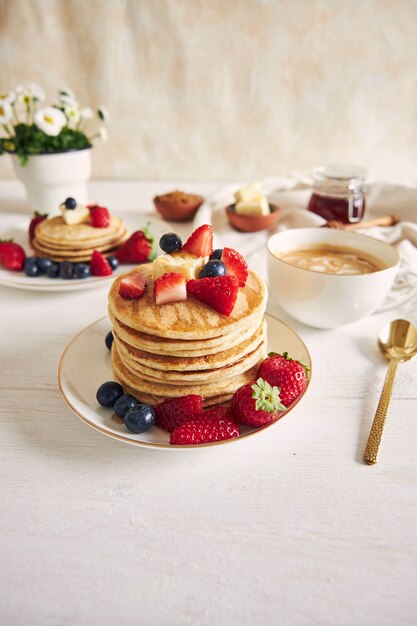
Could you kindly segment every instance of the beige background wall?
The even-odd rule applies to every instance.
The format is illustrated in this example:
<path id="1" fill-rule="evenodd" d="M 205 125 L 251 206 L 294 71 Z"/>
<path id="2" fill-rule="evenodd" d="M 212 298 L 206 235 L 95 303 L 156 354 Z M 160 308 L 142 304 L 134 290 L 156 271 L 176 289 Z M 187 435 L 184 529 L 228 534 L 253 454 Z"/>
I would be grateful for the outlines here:
<path id="1" fill-rule="evenodd" d="M 51 98 L 57 88 L 66 85 L 73 88 L 84 105 L 106 104 L 112 115 L 108 142 L 94 151 L 94 176 L 98 178 L 228 180 L 249 179 L 307 168 L 323 162 L 354 162 L 366 166 L 373 177 L 417 180 L 417 0 L 0 0 L 0 88 L 10 88 L 21 82 L 34 81 L 43 84 Z M 7 157 L 0 158 L 0 177 L 14 176 Z"/>

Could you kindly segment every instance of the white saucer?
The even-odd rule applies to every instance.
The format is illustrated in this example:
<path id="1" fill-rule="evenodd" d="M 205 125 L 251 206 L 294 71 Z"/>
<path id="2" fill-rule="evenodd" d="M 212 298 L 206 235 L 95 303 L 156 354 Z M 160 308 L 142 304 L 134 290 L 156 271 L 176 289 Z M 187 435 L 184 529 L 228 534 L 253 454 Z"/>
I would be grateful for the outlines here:
<path id="1" fill-rule="evenodd" d="M 223 444 L 239 441 L 277 423 L 277 420 L 260 429 L 252 429 L 243 427 L 240 437 L 212 443 L 189 446 L 174 446 L 169 444 L 169 434 L 156 426 L 141 434 L 133 434 L 126 429 L 122 420 L 116 417 L 111 410 L 101 407 L 96 400 L 97 389 L 102 383 L 113 379 L 110 354 L 105 345 L 105 337 L 111 328 L 110 320 L 106 317 L 90 325 L 74 337 L 63 352 L 58 369 L 58 381 L 60 390 L 66 404 L 84 421 L 93 428 L 104 434 L 129 444 L 168 449 L 198 448 Z M 270 315 L 266 315 L 268 330 L 268 350 L 281 353 L 286 351 L 295 359 L 300 361 L 310 369 L 310 381 L 312 363 L 307 347 L 296 333 L 282 322 Z M 282 417 L 292 411 L 302 399 L 309 385 L 305 391 Z"/>

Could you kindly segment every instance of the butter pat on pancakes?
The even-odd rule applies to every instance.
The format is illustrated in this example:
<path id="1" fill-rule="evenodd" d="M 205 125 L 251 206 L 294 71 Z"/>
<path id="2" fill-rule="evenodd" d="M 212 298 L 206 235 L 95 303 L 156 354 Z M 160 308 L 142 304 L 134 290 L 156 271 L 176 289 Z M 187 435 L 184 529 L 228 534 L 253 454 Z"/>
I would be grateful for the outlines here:
<path id="1" fill-rule="evenodd" d="M 352 249 L 339 247 L 334 247 L 324 244 L 309 248 L 299 249 L 295 249 L 275 254 L 278 258 L 294 266 L 312 271 L 331 274 L 348 275 L 368 274 L 382 270 L 386 267 L 379 259 L 358 251 Z"/>

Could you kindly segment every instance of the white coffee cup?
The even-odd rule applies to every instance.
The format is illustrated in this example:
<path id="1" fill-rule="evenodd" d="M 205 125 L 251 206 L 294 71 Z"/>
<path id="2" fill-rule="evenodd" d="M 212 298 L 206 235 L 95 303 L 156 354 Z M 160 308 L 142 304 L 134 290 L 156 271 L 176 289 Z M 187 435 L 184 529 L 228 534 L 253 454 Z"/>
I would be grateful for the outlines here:
<path id="1" fill-rule="evenodd" d="M 292 229 L 275 234 L 268 241 L 268 261 L 269 297 L 271 302 L 278 305 L 293 318 L 307 325 L 317 328 L 330 329 L 354 322 L 371 314 L 381 305 L 388 293 L 399 270 L 400 258 L 398 251 L 392 246 L 382 241 L 360 234 L 347 231 L 316 227 Z M 312 248 L 321 244 L 356 251 L 359 255 L 373 257 L 382 268 L 370 273 L 347 275 L 321 272 L 292 265 L 278 256 L 292 250 Z M 408 293 L 406 299 L 411 298 L 416 289 L 412 293 Z M 392 306 L 399 304 L 398 300 Z"/>

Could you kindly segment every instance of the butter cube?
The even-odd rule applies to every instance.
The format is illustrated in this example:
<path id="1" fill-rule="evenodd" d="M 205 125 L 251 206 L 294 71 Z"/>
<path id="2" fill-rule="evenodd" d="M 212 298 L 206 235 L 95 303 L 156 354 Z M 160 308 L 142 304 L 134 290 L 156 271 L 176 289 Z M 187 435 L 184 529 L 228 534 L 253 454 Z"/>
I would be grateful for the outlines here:
<path id="1" fill-rule="evenodd" d="M 255 182 L 242 188 L 235 193 L 235 198 L 236 202 L 248 202 L 252 200 L 259 199 L 262 197 L 262 191 L 261 187 L 259 183 Z"/>
<path id="2" fill-rule="evenodd" d="M 202 268 L 208 261 L 208 257 L 197 257 L 190 255 L 172 253 L 174 254 L 164 254 L 156 258 L 153 262 L 153 278 L 155 280 L 167 272 L 173 272 L 183 274 L 186 280 L 197 279 L 199 273 Z"/>
<path id="3" fill-rule="evenodd" d="M 235 208 L 235 213 L 242 215 L 266 215 L 270 214 L 269 204 L 265 196 L 255 199 L 248 201 L 241 201 L 236 203 Z"/>
<path id="4" fill-rule="evenodd" d="M 80 224 L 87 221 L 90 217 L 90 212 L 88 208 L 82 205 L 77 205 L 76 209 L 70 210 L 66 209 L 63 213 L 63 218 L 67 225 L 73 225 Z"/>

